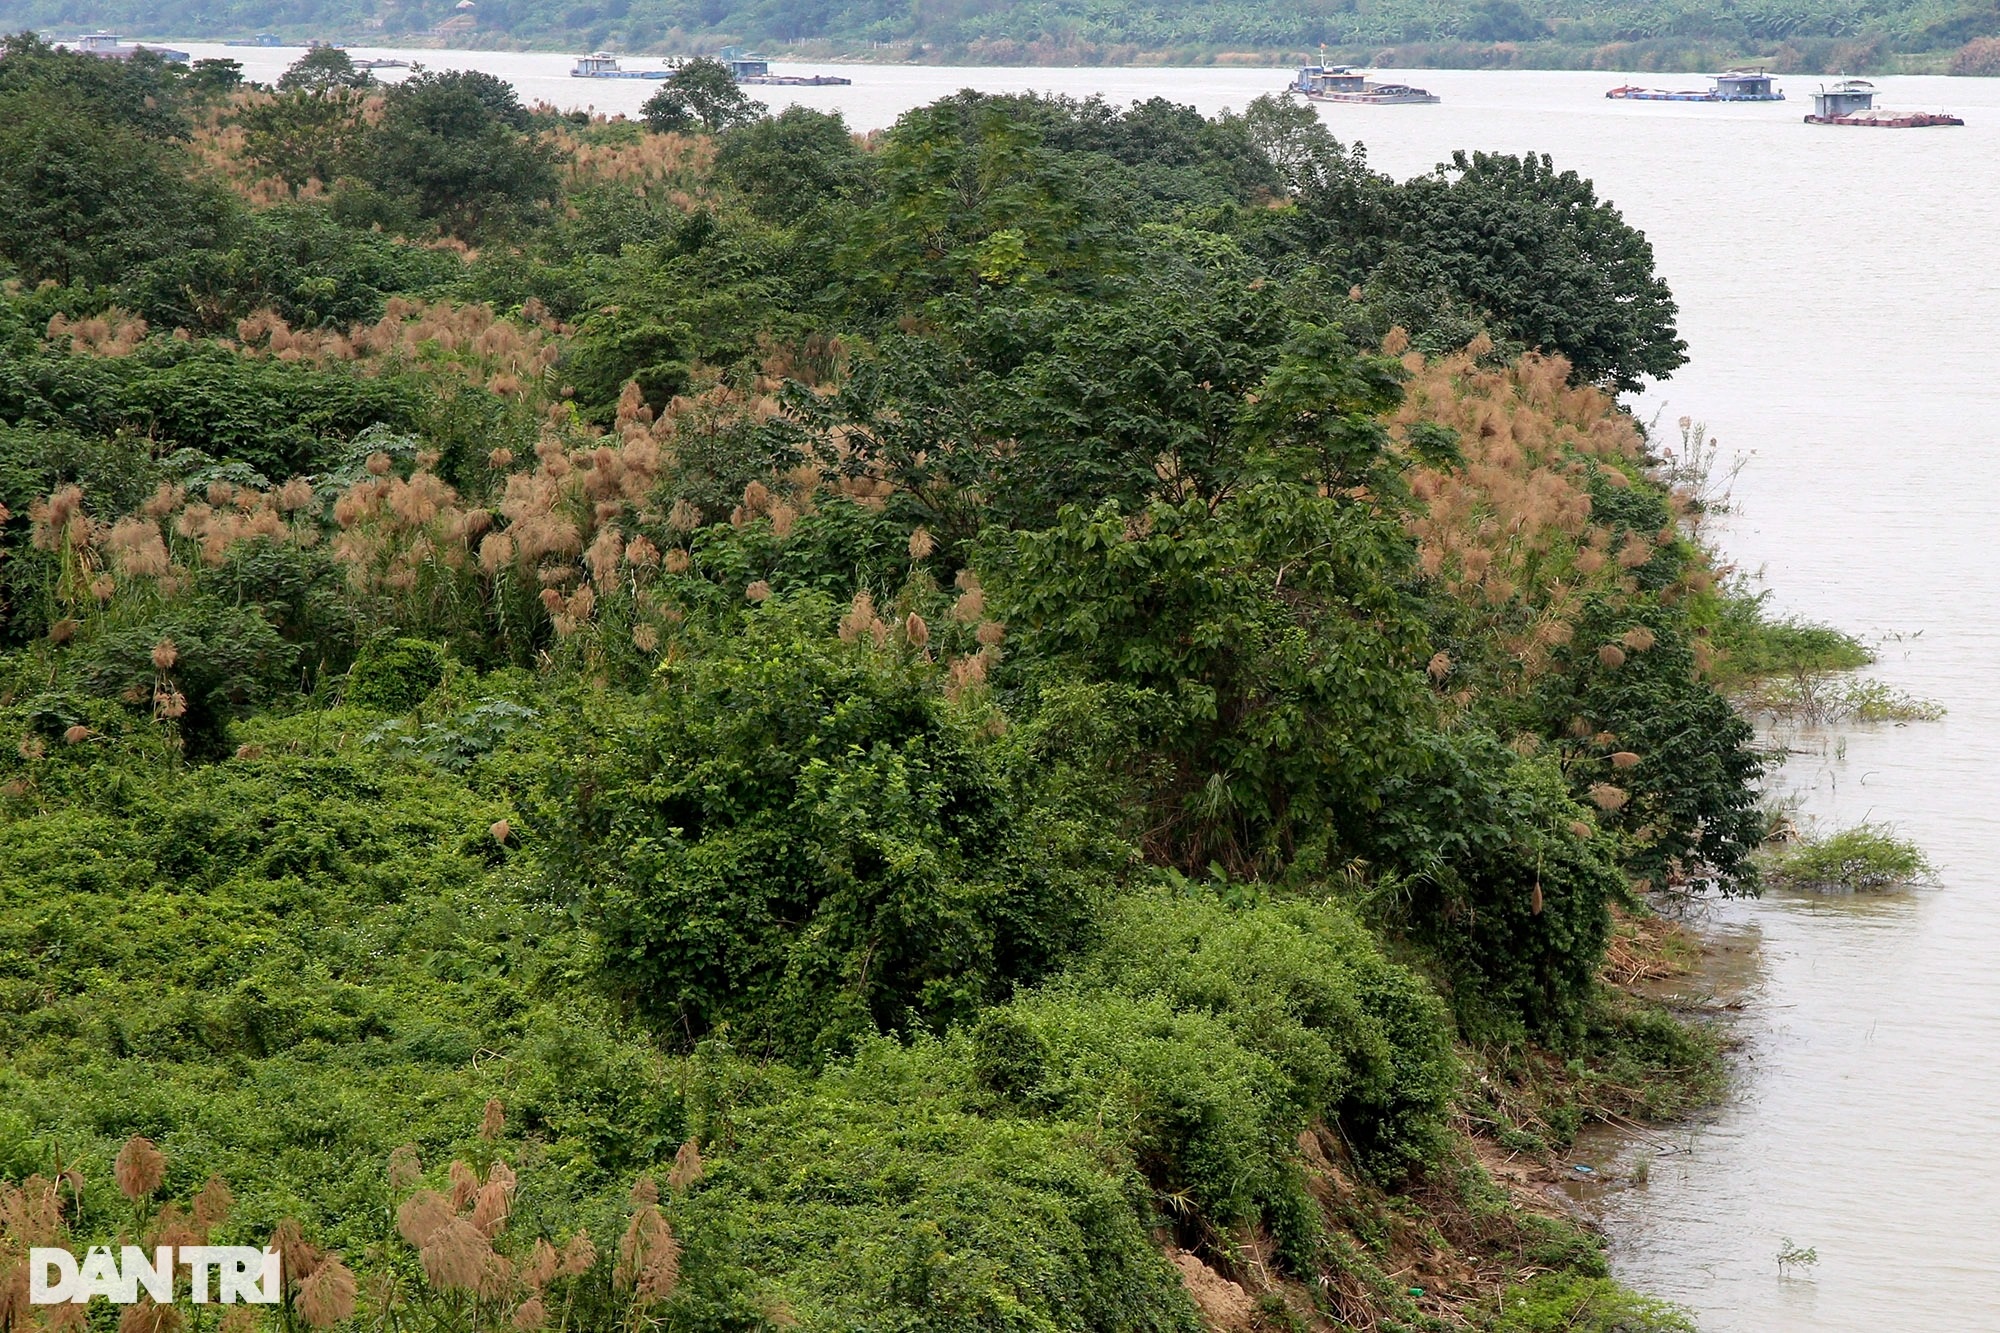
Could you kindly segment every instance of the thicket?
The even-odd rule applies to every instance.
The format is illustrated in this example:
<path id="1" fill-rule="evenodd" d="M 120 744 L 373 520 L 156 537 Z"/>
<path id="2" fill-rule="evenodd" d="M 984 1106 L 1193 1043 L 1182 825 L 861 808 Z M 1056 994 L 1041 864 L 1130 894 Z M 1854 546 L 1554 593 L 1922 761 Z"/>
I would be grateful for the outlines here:
<path id="1" fill-rule="evenodd" d="M 705 136 L 554 116 L 484 79 L 431 77 L 392 93 L 304 75 L 282 90 L 197 90 L 156 64 L 97 62 L 10 38 L 0 89 L 72 88 L 157 149 L 216 227 L 165 233 L 136 268 L 107 233 L 65 280 L 13 239 L 0 301 L 0 727 L 0 1176 L 40 1175 L 65 1235 L 164 1232 L 213 1172 L 236 1194 L 217 1235 L 301 1237 L 344 1258 L 289 1308 L 314 1327 L 354 1318 L 516 1326 L 1192 1329 L 1198 1316 L 1161 1243 L 1315 1319 L 1464 1320 L 1450 1281 L 1421 1299 L 1389 1275 L 1474 1248 L 1510 1273 L 1602 1271 L 1580 1234 L 1508 1209 L 1456 1157 L 1460 1040 L 1514 1058 L 1684 1072 L 1687 1045 L 1608 1002 L 1598 978 L 1612 906 L 1647 884 L 1690 891 L 1752 887 L 1754 751 L 1714 686 L 1716 625 L 1736 622 L 1699 534 L 1700 500 L 1669 476 L 1613 392 L 1681 355 L 1643 240 L 1579 180 L 1537 160 L 1476 158 L 1403 186 L 1278 102 L 1208 121 L 1183 107 L 957 95 L 859 146 L 836 117 L 795 110 Z M 50 1180 L 100 1177 L 136 1135 L 168 1163 L 130 1209 Z M 74 177 L 28 174 L 40 208 L 77 203 Z M 1416 1227 L 1391 1190 L 1418 1191 L 1440 1221 Z M 1539 243 L 1486 246 L 1488 224 Z"/>

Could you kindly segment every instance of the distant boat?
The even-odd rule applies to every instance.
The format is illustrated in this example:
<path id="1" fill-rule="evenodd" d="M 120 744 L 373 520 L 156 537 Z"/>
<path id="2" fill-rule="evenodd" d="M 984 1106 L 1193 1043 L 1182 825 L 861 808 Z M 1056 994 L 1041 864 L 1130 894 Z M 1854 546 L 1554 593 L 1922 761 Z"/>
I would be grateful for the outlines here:
<path id="1" fill-rule="evenodd" d="M 225 44 L 232 47 L 253 47 L 268 48 L 282 46 L 282 41 L 278 35 L 269 32 L 256 34 L 249 40 L 229 40 Z"/>
<path id="2" fill-rule="evenodd" d="M 1423 89 L 1399 83 L 1371 83 L 1364 73 L 1345 66 L 1320 65 L 1303 65 L 1287 91 L 1317 101 L 1370 105 L 1435 104 L 1442 99 Z"/>
<path id="3" fill-rule="evenodd" d="M 767 86 L 846 86 L 852 83 L 851 78 L 829 75 L 794 75 L 772 74 L 766 58 L 729 47 L 720 52 L 719 59 L 729 69 L 735 81 L 740 84 Z"/>
<path id="4" fill-rule="evenodd" d="M 661 70 L 626 71 L 621 68 L 618 60 L 608 53 L 598 52 L 578 59 L 571 72 L 571 77 L 599 79 L 635 79 L 662 80 L 669 77 L 671 71 Z"/>
<path id="5" fill-rule="evenodd" d="M 1609 99 L 1688 102 L 1773 102 L 1786 100 L 1783 91 L 1773 87 L 1771 75 L 1756 71 L 1731 71 L 1713 78 L 1712 87 L 1705 91 L 1673 91 L 1642 88 L 1628 84 L 1611 90 L 1605 94 Z"/>
<path id="6" fill-rule="evenodd" d="M 1831 90 L 1824 88 L 1813 95 L 1815 111 L 1804 117 L 1805 123 L 1856 127 L 1905 128 L 1964 126 L 1962 118 L 1942 113 L 1891 111 L 1874 107 L 1875 88 L 1867 81 L 1855 79 L 1836 83 Z"/>
<path id="7" fill-rule="evenodd" d="M 170 62 L 187 64 L 191 58 L 190 53 L 164 47 L 123 44 L 118 35 L 101 30 L 79 37 L 74 47 L 78 52 L 108 59 L 130 59 L 143 50 Z"/>
<path id="8" fill-rule="evenodd" d="M 372 58 L 352 62 L 357 70 L 371 70 L 409 68 L 409 62 L 403 60 L 388 58 Z"/>

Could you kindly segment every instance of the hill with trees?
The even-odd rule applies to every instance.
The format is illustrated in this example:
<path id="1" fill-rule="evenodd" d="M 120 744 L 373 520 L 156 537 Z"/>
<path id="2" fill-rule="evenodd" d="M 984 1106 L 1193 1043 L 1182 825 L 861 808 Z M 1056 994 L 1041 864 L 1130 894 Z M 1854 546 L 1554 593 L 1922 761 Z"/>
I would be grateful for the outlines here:
<path id="1" fill-rule="evenodd" d="M 1680 1329 L 1680 1317 L 1611 1284 L 1600 1247 L 1528 1178 L 1590 1120 L 1671 1111 L 1714 1090 L 1716 1038 L 1604 980 L 1612 940 L 1629 966 L 1652 896 L 1753 890 L 1761 756 L 1717 685 L 1734 659 L 1785 663 L 1700 538 L 1700 494 L 1615 399 L 1684 358 L 1646 240 L 1582 179 L 1543 158 L 1470 156 L 1400 184 L 1282 100 L 1212 119 L 1183 106 L 959 94 L 861 141 L 835 116 L 732 102 L 703 68 L 661 91 L 656 128 L 529 107 L 489 75 L 430 72 L 383 91 L 321 55 L 274 91 L 237 87 L 228 66 L 95 61 L 20 35 L 0 55 L 0 1285 L 8 1328 L 74 1327 L 19 1303 L 29 1245 L 271 1243 L 285 1255 L 283 1308 L 228 1314 L 230 1333 L 272 1328 L 825 1330 Z M 138 1305 L 120 1326 L 169 1333 L 210 1310 Z"/>
<path id="2" fill-rule="evenodd" d="M 612 0 L 579 4 L 534 0 L 478 0 L 476 10 L 461 11 L 454 0 L 309 0 L 278 7 L 265 0 L 107 0 L 7 0 L 0 4 L 0 28 L 34 27 L 55 38 L 104 25 L 160 37 L 221 38 L 270 31 L 298 40 L 582 50 L 603 48 L 682 55 L 743 42 L 786 48 L 789 53 L 954 63 L 1111 63 L 1261 58 L 1281 63 L 1327 45 L 1345 59 L 1402 65 L 1573 67 L 1621 70 L 1713 69 L 1743 58 L 1769 59 L 1780 72 L 1858 73 L 1905 68 L 1944 70 L 1951 54 L 1974 40 L 2000 37 L 2000 7 L 1988 0 L 1668 0 L 1607 0 L 1351 0 L 1302 6 L 1243 0 L 1194 5 L 1125 0 L 1071 0 L 1063 5 L 967 3 L 959 0 L 917 6 L 861 0 L 836 5 L 788 0 Z"/>

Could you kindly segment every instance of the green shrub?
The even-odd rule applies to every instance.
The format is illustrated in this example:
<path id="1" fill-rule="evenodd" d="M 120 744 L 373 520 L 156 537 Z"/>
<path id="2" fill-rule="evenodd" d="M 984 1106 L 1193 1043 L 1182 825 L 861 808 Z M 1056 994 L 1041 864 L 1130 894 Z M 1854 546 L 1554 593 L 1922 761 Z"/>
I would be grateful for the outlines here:
<path id="1" fill-rule="evenodd" d="M 1464 1034 L 1475 1040 L 1509 1040 L 1524 1034 L 1559 1045 L 1572 1044 L 1582 1033 L 1609 924 L 1608 903 L 1627 892 L 1607 840 L 1593 833 L 1589 814 L 1572 800 L 1560 771 L 1548 760 L 1524 760 L 1486 734 L 1469 732 L 1433 741 L 1431 769 L 1422 780 L 1392 785 L 1367 850 L 1390 871 L 1374 908 L 1384 923 L 1422 946 L 1437 965 L 1440 983 Z"/>
<path id="2" fill-rule="evenodd" d="M 1481 1326 L 1488 1333 L 1694 1333 L 1695 1325 L 1683 1311 L 1667 1303 L 1638 1295 L 1607 1278 L 1551 1274 L 1509 1290 L 1491 1313 L 1491 1321 Z"/>
<path id="3" fill-rule="evenodd" d="M 1282 1118 L 1296 1130 L 1317 1119 L 1337 1124 L 1368 1166 L 1392 1177 L 1435 1152 L 1458 1076 L 1444 1008 L 1420 979 L 1383 957 L 1377 944 L 1343 907 L 1295 900 L 1233 910 L 1212 899 L 1144 895 L 1119 899 L 1106 914 L 1103 941 L 1077 975 L 1088 983 L 1135 997 L 1162 999 L 1178 1011 L 1198 1011 L 1219 1019 L 1237 1043 L 1273 1062 L 1282 1078 L 1271 1090 Z"/>
<path id="4" fill-rule="evenodd" d="M 933 1042 L 906 1047 L 880 1039 L 863 1042 L 851 1063 L 835 1066 L 803 1088 L 734 1111 L 705 1177 L 681 1211 L 692 1232 L 725 1228 L 736 1259 L 766 1286 L 766 1309 L 782 1305 L 802 1326 L 834 1330 L 896 1330 L 902 1333 L 1004 1333 L 1032 1329 L 1120 1330 L 1129 1333 L 1196 1333 L 1202 1327 L 1178 1278 L 1152 1243 L 1120 1172 L 1107 1166 L 1085 1125 L 974 1115 L 966 1105 L 965 1068 Z"/>
<path id="5" fill-rule="evenodd" d="M 442 645 L 423 639 L 400 637 L 369 643 L 347 674 L 346 700 L 353 705 L 393 713 L 408 712 L 438 687 L 447 669 L 450 655 Z"/>
<path id="6" fill-rule="evenodd" d="M 1052 966 L 1086 937 L 1096 882 L 1054 813 L 1035 808 L 1018 748 L 981 739 L 978 719 L 946 701 L 941 669 L 904 649 L 821 637 L 832 612 L 812 599 L 793 610 L 770 601 L 748 617 L 742 634 L 676 671 L 644 706 L 580 738 L 543 824 L 603 941 L 606 977 L 678 1043 L 728 1023 L 740 1047 L 801 1059 L 818 1059 L 871 1032 L 958 1021 Z"/>
<path id="7" fill-rule="evenodd" d="M 171 724 L 190 758 L 214 757 L 226 748 L 228 722 L 275 697 L 292 679 L 299 651 L 254 610 L 198 598 L 141 624 L 107 631 L 88 646 L 83 671 L 91 686 Z"/>
<path id="8" fill-rule="evenodd" d="M 1858 892 L 1879 891 L 1926 879 L 1935 872 L 1920 847 L 1898 836 L 1887 826 L 1866 822 L 1828 835 L 1806 837 L 1792 843 L 1779 845 L 1768 857 L 1768 872 L 1773 879 L 1788 886 L 1828 892 Z"/>

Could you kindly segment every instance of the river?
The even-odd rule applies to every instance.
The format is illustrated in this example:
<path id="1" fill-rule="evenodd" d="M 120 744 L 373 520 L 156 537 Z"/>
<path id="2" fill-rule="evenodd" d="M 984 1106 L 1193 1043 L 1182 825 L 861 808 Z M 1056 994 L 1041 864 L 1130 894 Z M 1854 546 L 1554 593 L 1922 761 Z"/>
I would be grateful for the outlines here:
<path id="1" fill-rule="evenodd" d="M 1419 71 L 1405 76 L 1443 95 L 1440 106 L 1320 108 L 1340 137 L 1365 141 L 1374 164 L 1401 177 L 1427 170 L 1457 147 L 1546 152 L 1590 177 L 1649 237 L 1680 303 L 1692 364 L 1639 401 L 1641 414 L 1704 419 L 1729 453 L 1749 456 L 1717 538 L 1745 569 L 1766 571 L 1775 605 L 1884 642 L 1876 673 L 1951 710 L 1945 722 L 1851 728 L 1790 762 L 1774 781 L 1805 793 L 1805 814 L 1830 822 L 1886 820 L 1923 845 L 1942 871 L 1933 889 L 1861 903 L 1775 898 L 1718 909 L 1716 927 L 1761 941 L 1735 1094 L 1680 1138 L 1693 1151 L 1654 1159 L 1646 1186 L 1609 1190 L 1601 1200 L 1617 1273 L 1639 1288 L 1686 1304 L 1710 1333 L 1826 1333 L 2000 1328 L 2000 1193 L 1986 1187 L 2000 1172 L 2000 776 L 2000 561 L 1994 550 L 2000 458 L 2000 262 L 2000 81 L 1880 78 L 1883 105 L 1961 113 L 1966 128 L 1893 131 L 1804 126 L 1813 78 L 1781 78 L 1792 101 L 1766 106 L 1607 102 L 1616 73 Z M 797 65 L 783 71 L 847 73 L 853 87 L 752 90 L 767 102 L 839 109 L 861 130 L 957 88 L 1102 93 L 1115 102 L 1162 94 L 1212 113 L 1283 85 L 1285 71 L 1244 69 L 1025 69 Z M 570 80 L 566 55 L 356 50 L 451 67 L 480 67 L 513 80 L 525 99 L 632 112 L 657 84 Z M 249 77 L 270 81 L 301 52 L 181 43 L 197 54 L 242 59 Z M 1784 1239 L 1817 1250 L 1818 1263 L 1781 1276 L 1774 1258 Z M 1653 75 L 1632 82 L 1700 86 L 1699 79 Z"/>

